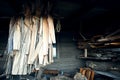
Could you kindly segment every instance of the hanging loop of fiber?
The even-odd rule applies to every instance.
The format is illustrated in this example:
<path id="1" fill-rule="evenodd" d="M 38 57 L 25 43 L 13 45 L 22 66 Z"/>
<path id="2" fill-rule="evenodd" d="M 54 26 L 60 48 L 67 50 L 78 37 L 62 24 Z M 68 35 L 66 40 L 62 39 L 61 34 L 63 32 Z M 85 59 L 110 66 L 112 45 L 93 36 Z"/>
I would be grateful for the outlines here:
<path id="1" fill-rule="evenodd" d="M 60 32 L 61 31 L 61 27 L 60 20 L 58 20 L 57 23 L 56 28 L 56 32 Z"/>

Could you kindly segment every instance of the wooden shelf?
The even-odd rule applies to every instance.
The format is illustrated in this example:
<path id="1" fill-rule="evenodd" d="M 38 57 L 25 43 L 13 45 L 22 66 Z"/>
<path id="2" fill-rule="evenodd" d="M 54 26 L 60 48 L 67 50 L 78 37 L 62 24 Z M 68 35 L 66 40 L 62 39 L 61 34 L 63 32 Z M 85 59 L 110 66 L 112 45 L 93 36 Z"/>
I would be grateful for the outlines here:
<path id="1" fill-rule="evenodd" d="M 79 57 L 80 59 L 93 60 L 113 60 L 110 58 L 98 57 Z"/>
<path id="2" fill-rule="evenodd" d="M 108 71 L 110 72 L 106 71 L 98 71 L 94 70 L 95 72 L 95 73 L 106 76 L 119 80 L 117 79 L 120 79 L 120 74 L 119 73 L 115 74 L 115 73 Z"/>

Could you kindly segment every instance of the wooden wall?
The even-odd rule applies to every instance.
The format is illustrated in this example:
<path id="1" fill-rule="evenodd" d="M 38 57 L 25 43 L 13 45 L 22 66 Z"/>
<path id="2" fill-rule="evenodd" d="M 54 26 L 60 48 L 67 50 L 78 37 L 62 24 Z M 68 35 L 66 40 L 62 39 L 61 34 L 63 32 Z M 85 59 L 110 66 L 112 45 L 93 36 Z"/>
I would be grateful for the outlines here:
<path id="1" fill-rule="evenodd" d="M 62 32 L 58 34 L 57 37 L 57 58 L 56 58 L 54 63 L 45 67 L 49 68 L 47 69 L 54 69 L 61 70 L 67 72 L 71 72 L 75 71 L 81 67 L 84 67 L 85 66 L 84 61 L 77 58 L 81 53 L 82 55 L 82 52 L 81 51 L 77 49 L 75 41 L 73 41 L 73 33 L 69 32 Z"/>

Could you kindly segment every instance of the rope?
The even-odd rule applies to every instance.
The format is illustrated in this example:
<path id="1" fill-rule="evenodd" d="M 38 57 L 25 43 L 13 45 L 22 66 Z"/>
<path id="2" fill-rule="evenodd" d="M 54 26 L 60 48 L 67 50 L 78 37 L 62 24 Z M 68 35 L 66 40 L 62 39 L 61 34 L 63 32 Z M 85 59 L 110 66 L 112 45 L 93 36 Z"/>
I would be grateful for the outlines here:
<path id="1" fill-rule="evenodd" d="M 58 20 L 57 23 L 56 28 L 56 32 L 60 32 L 61 31 L 61 27 L 60 20 Z"/>

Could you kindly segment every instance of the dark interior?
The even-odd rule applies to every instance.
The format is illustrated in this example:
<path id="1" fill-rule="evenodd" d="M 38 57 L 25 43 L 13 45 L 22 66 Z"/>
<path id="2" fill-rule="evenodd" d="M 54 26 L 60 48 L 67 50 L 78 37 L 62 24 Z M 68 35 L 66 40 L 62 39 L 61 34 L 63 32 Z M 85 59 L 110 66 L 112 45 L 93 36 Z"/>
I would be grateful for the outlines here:
<path id="1" fill-rule="evenodd" d="M 61 60 L 63 59 L 63 68 L 65 63 L 68 68 L 69 65 L 67 65 L 64 61 L 68 60 L 68 56 L 70 60 L 74 59 L 70 56 L 81 56 L 84 52 L 84 48 L 88 47 L 87 48 L 89 53 L 94 53 L 91 55 L 87 55 L 94 58 L 84 58 L 83 56 L 78 60 L 76 60 L 70 63 L 71 64 L 75 63 L 76 62 L 75 66 L 78 66 L 76 67 L 71 67 L 69 71 L 66 71 L 68 70 L 62 68 L 63 70 L 65 72 L 75 72 L 75 69 L 78 68 L 77 69 L 81 67 L 90 67 L 89 65 L 90 63 L 94 63 L 98 66 L 93 68 L 96 72 L 95 80 L 119 80 L 120 78 L 120 50 L 120 1 L 118 0 L 41 0 L 41 5 L 46 5 L 47 1 L 52 5 L 51 9 L 49 13 L 54 19 L 54 24 L 56 25 L 58 20 L 60 21 L 61 25 L 61 29 L 60 33 L 58 33 L 56 31 L 57 45 L 61 51 L 59 51 L 59 55 L 55 60 L 56 62 Z M 37 1 L 40 1 L 38 0 L 0 0 L 0 28 L 1 26 L 0 33 L 0 59 L 1 57 L 0 65 L 4 64 L 5 62 L 6 57 L 4 57 L 4 52 L 6 48 L 8 39 L 9 29 L 9 23 L 11 18 L 13 17 L 22 16 L 23 11 L 24 7 L 22 6 L 28 3 L 33 4 Z M 96 58 L 97 57 L 93 55 L 100 54 L 98 53 L 102 53 L 103 56 L 107 54 L 107 59 L 104 60 Z M 109 36 L 109 40 L 104 42 L 100 42 L 97 40 L 108 37 Z M 5 69 L 3 66 L 0 66 L 0 74 L 3 74 Z M 51 66 L 46 67 L 49 69 L 56 67 L 57 64 L 54 64 Z M 113 42 L 117 42 L 117 45 L 111 45 L 109 44 Z M 72 51 L 73 50 L 70 51 L 71 47 L 76 48 L 76 49 Z M 110 56 L 113 55 L 111 60 L 109 60 L 108 56 Z M 70 45 L 68 44 L 72 44 L 72 46 L 67 46 L 65 45 Z M 91 48 L 92 43 L 94 47 Z M 74 70 L 71 70 L 71 68 L 75 68 Z M 98 35 L 101 35 L 97 37 L 94 37 Z M 61 70 L 61 68 L 58 68 L 58 70 Z M 113 67 L 111 68 L 109 70 L 109 67 Z M 114 69 L 112 68 L 116 68 L 117 69 Z M 100 47 L 103 46 L 102 48 Z M 66 52 L 67 51 L 68 51 L 70 52 Z"/>

